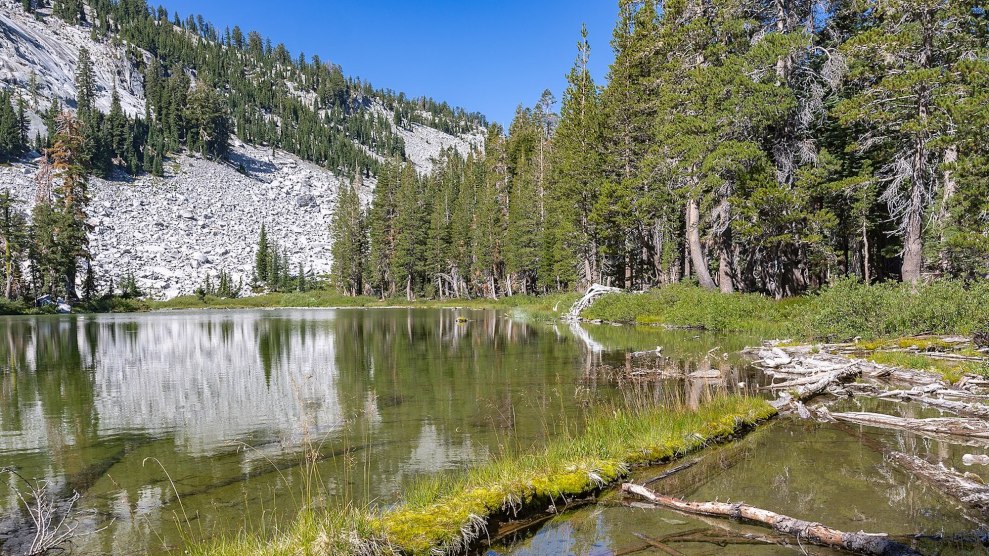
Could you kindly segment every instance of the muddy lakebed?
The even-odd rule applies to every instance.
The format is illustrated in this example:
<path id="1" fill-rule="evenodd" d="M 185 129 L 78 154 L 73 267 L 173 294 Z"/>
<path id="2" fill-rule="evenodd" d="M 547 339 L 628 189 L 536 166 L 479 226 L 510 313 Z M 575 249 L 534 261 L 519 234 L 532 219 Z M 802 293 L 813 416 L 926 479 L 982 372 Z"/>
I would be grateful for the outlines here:
<path id="1" fill-rule="evenodd" d="M 424 475 L 454 471 L 507 454 L 537 450 L 551 439 L 578 431 L 594 409 L 632 403 L 700 403 L 723 391 L 772 396 L 760 388 L 773 381 L 739 351 L 762 341 L 758 337 L 643 328 L 546 323 L 499 311 L 441 309 L 179 311 L 145 314 L 0 318 L 0 464 L 33 481 L 42 480 L 57 501 L 79 494 L 70 518 L 76 533 L 67 550 L 77 554 L 163 554 L 179 550 L 186 542 L 271 528 L 290 520 L 307 499 L 329 510 L 344 502 L 387 506 L 399 500 L 404 484 Z M 916 545 L 926 554 L 987 554 L 978 540 L 982 517 L 888 461 L 877 444 L 955 468 L 977 478 L 989 478 L 986 466 L 965 465 L 964 456 L 989 452 L 979 442 L 783 416 L 737 440 L 687 456 L 697 464 L 651 485 L 657 491 L 694 500 L 738 501 L 845 530 L 938 537 Z M 662 554 L 642 538 L 667 538 L 681 554 L 833 554 L 828 548 L 739 543 L 737 524 L 695 517 L 628 503 L 616 492 L 605 492 L 596 504 L 567 509 L 494 541 L 480 551 L 492 554 Z M 0 485 L 0 552 L 22 554 L 34 534 L 19 495 L 23 481 L 8 472 Z M 867 411 L 914 418 L 941 416 L 941 412 L 917 404 L 856 397 L 831 406 L 836 411 Z M 632 369 L 628 353 L 663 348 Z M 636 469 L 634 479 L 646 481 L 664 468 Z"/>

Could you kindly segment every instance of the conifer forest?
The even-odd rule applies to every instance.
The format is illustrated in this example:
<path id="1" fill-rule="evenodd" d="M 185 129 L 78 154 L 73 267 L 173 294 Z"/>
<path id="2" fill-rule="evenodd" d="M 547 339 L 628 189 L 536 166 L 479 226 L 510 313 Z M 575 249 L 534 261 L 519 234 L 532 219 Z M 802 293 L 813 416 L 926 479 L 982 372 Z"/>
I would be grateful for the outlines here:
<path id="1" fill-rule="evenodd" d="M 891 280 L 915 282 L 925 277 L 983 278 L 989 271 L 989 184 L 987 171 L 987 11 L 977 2 L 935 1 L 636 1 L 622 0 L 611 44 L 617 56 L 604 83 L 594 83 L 587 66 L 593 51 L 585 33 L 578 38 L 567 88 L 558 104 L 548 91 L 534 107 L 520 106 L 508 129 L 490 125 L 484 149 L 465 158 L 447 155 L 439 172 L 423 178 L 397 162 L 382 165 L 370 207 L 361 208 L 356 195 L 344 194 L 334 228 L 337 286 L 348 293 L 440 297 L 499 296 L 569 290 L 597 283 L 638 290 L 686 280 L 720 291 L 762 292 L 778 298 L 818 289 L 839 278 L 854 276 L 867 283 Z"/>

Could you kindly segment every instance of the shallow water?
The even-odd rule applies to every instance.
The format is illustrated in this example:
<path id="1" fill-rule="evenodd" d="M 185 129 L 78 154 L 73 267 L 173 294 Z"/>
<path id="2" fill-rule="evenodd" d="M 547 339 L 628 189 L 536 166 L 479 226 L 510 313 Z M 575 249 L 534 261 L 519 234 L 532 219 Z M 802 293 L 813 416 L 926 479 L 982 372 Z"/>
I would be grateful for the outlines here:
<path id="1" fill-rule="evenodd" d="M 495 311 L 379 309 L 357 310 L 196 311 L 122 315 L 0 318 L 0 467 L 11 466 L 28 480 L 43 480 L 56 501 L 81 494 L 70 521 L 79 534 L 70 548 L 75 554 L 160 554 L 194 541 L 286 524 L 307 499 L 330 508 L 345 501 L 386 505 L 395 502 L 404 483 L 418 476 L 460 469 L 505 453 L 530 450 L 583 425 L 583 419 L 599 405 L 681 402 L 698 405 L 716 391 L 754 391 L 767 380 L 735 353 L 759 338 L 601 325 L 577 327 L 525 320 Z M 729 445 L 705 451 L 701 464 L 656 486 L 692 499 L 739 499 L 800 518 L 829 517 L 829 525 L 902 534 L 969 531 L 975 527 L 954 504 L 891 467 L 854 437 L 829 425 L 779 422 Z M 496 554 L 613 554 L 642 546 L 635 533 L 659 536 L 714 525 L 668 512 L 623 507 L 612 493 L 601 505 L 563 515 L 525 536 L 495 546 Z M 17 494 L 25 485 L 9 473 L 0 481 L 0 554 L 20 554 L 33 533 Z M 861 430 L 892 446 L 960 466 L 961 455 L 986 450 L 884 431 Z M 686 543 L 675 546 L 685 554 L 783 554 L 792 548 Z M 911 405 L 864 401 L 843 408 L 931 415 L 932 411 Z M 663 346 L 663 357 L 647 355 L 628 360 L 626 352 L 648 350 Z M 629 379 L 629 365 L 649 372 Z M 306 457 L 319 462 L 307 474 Z"/>
<path id="2" fill-rule="evenodd" d="M 888 533 L 926 554 L 958 555 L 989 554 L 989 550 L 977 542 L 961 542 L 984 533 L 979 516 L 960 508 L 958 503 L 887 461 L 875 447 L 877 442 L 889 448 L 910 453 L 988 478 L 985 467 L 965 467 L 960 462 L 964 453 L 986 453 L 986 449 L 865 427 L 849 427 L 782 418 L 732 443 L 701 452 L 697 465 L 649 486 L 656 491 L 694 501 L 742 502 L 800 519 L 818 521 L 840 530 Z M 747 555 L 805 554 L 836 555 L 845 553 L 789 540 L 790 546 L 763 544 L 717 544 L 730 529 L 728 537 L 737 539 L 739 532 L 766 536 L 768 529 L 717 519 L 699 518 L 667 510 L 628 506 L 616 492 L 609 492 L 598 505 L 561 514 L 543 526 L 498 542 L 487 552 L 489 556 L 501 555 L 526 556 L 549 554 L 607 555 L 618 554 L 661 554 L 636 535 L 660 538 L 694 530 L 700 533 L 696 537 L 715 537 L 706 542 L 669 541 L 666 545 L 686 555 L 742 554 Z M 940 416 L 938 412 L 912 404 L 870 400 L 841 402 L 835 409 L 861 410 L 920 417 Z M 663 468 L 639 470 L 633 480 L 643 482 L 659 475 Z M 916 535 L 939 536 L 950 540 L 917 539 Z"/>
<path id="3" fill-rule="evenodd" d="M 193 311 L 120 315 L 5 318 L 0 321 L 0 467 L 13 466 L 26 478 L 43 480 L 58 501 L 81 494 L 72 522 L 81 534 L 72 546 L 75 553 L 157 553 L 184 542 L 287 522 L 308 495 L 328 506 L 347 500 L 388 504 L 395 500 L 403 483 L 418 475 L 462 468 L 506 452 L 531 449 L 564 432 L 579 429 L 589 408 L 598 404 L 662 400 L 682 390 L 682 380 L 619 385 L 605 369 L 624 366 L 624 351 L 664 346 L 671 369 L 724 369 L 724 378 L 689 381 L 688 398 L 698 404 L 712 388 L 729 389 L 751 379 L 752 371 L 736 358 L 720 356 L 743 346 L 748 339 L 603 326 L 584 328 L 525 321 L 492 311 L 382 309 L 360 310 Z M 15 494 L 25 485 L 7 474 L 0 483 L 0 541 L 3 553 L 19 553 L 32 532 Z M 313 475 L 303 473 L 306 454 L 320 461 Z"/>

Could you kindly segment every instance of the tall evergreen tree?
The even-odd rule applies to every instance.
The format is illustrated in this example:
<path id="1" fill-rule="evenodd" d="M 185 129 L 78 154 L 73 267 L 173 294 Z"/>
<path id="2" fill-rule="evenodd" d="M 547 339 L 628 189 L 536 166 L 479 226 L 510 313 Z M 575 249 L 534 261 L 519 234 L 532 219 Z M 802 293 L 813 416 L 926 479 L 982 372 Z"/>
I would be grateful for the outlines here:
<path id="1" fill-rule="evenodd" d="M 363 186 L 363 181 L 358 173 L 351 185 L 341 187 L 331 224 L 332 250 L 333 259 L 332 276 L 333 285 L 340 291 L 350 296 L 356 296 L 364 293 L 365 264 L 368 252 L 368 235 L 362 203 L 360 197 Z"/>
<path id="2" fill-rule="evenodd" d="M 838 119 L 857 135 L 853 148 L 867 153 L 874 160 L 878 178 L 884 186 L 882 197 L 898 222 L 903 244 L 901 272 L 903 281 L 920 281 L 924 267 L 925 218 L 939 192 L 950 197 L 956 187 L 943 167 L 957 160 L 958 141 L 954 134 L 958 127 L 944 107 L 969 96 L 959 78 L 959 65 L 970 51 L 974 28 L 980 24 L 981 12 L 968 2 L 952 1 L 858 0 L 847 7 L 868 22 L 868 27 L 848 40 L 841 48 L 850 60 L 849 84 L 857 92 L 836 106 Z"/>

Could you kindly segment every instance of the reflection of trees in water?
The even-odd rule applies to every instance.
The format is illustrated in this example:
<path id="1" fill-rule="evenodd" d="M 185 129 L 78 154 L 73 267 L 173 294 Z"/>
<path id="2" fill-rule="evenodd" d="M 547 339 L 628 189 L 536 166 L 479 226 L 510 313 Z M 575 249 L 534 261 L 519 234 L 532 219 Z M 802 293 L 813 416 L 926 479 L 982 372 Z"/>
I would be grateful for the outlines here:
<path id="1" fill-rule="evenodd" d="M 298 336 L 303 342 L 305 337 L 305 320 L 300 320 L 277 318 L 267 318 L 254 320 L 254 334 L 257 338 L 258 352 L 265 377 L 266 384 L 270 385 L 272 373 L 280 366 L 286 362 L 293 335 Z"/>
<path id="2" fill-rule="evenodd" d="M 489 311 L 409 310 L 386 313 L 370 311 L 343 312 L 334 320 L 335 336 L 339 339 L 336 350 L 339 402 L 346 416 L 366 415 L 365 423 L 385 423 L 374 433 L 393 441 L 403 456 L 384 458 L 382 474 L 400 472 L 401 462 L 414 460 L 425 453 L 436 454 L 430 465 L 447 467 L 466 464 L 443 458 L 472 458 L 514 442 L 515 434 L 527 444 L 545 437 L 560 413 L 575 412 L 572 402 L 559 399 L 573 394 L 573 372 L 578 356 L 570 339 L 557 339 L 550 330 L 545 331 Z"/>

